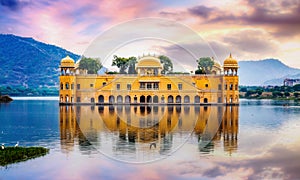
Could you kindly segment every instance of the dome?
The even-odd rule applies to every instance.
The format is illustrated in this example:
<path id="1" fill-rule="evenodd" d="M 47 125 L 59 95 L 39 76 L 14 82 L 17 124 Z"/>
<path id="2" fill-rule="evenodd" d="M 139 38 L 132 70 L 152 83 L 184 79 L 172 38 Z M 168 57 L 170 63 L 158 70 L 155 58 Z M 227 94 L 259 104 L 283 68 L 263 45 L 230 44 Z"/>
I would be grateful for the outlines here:
<path id="1" fill-rule="evenodd" d="M 152 56 L 146 56 L 141 58 L 140 58 L 138 62 L 136 67 L 138 68 L 139 67 L 157 67 L 162 68 L 162 66 L 160 62 L 160 59 L 157 58 Z"/>
<path id="2" fill-rule="evenodd" d="M 231 52 L 229 56 L 226 60 L 225 58 L 224 64 L 224 68 L 227 67 L 231 67 L 232 68 L 233 67 L 238 68 L 238 63 L 236 59 L 233 59 L 231 54 Z"/>
<path id="3" fill-rule="evenodd" d="M 61 60 L 61 67 L 74 67 L 75 64 L 73 59 L 71 57 L 67 56 Z"/>
<path id="4" fill-rule="evenodd" d="M 221 69 L 222 68 L 220 64 L 218 62 L 214 61 L 214 63 L 213 67 L 215 67 L 219 69 Z"/>

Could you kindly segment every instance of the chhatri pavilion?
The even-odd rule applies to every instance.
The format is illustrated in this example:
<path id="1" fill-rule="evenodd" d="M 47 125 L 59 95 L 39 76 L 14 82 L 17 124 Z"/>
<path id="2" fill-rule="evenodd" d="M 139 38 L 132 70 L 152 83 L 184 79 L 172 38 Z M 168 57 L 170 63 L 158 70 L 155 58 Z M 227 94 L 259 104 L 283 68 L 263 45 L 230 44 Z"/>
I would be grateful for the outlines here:
<path id="1" fill-rule="evenodd" d="M 214 64 L 211 70 L 212 74 L 161 74 L 163 66 L 158 58 L 153 56 L 145 56 L 140 58 L 136 65 L 136 70 L 137 74 L 105 74 L 101 75 L 95 74 L 87 74 L 85 71 L 79 70 L 78 61 L 76 65 L 74 60 L 68 56 L 62 59 L 60 66 L 61 71 L 60 80 L 60 89 L 59 93 L 60 99 L 60 104 L 214 104 L 235 105 L 239 104 L 238 75 L 238 62 L 231 55 L 224 61 L 223 66 L 214 61 Z"/>

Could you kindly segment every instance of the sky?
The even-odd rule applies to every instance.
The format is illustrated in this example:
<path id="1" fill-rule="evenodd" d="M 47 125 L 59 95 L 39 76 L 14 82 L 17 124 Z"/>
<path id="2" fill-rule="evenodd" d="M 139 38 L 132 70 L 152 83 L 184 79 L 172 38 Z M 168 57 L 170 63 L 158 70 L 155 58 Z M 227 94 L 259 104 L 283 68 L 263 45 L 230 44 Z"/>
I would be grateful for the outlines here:
<path id="1" fill-rule="evenodd" d="M 216 52 L 218 61 L 222 62 L 231 52 L 234 58 L 240 61 L 245 60 L 256 60 L 268 58 L 275 58 L 279 59 L 284 63 L 292 67 L 300 68 L 300 0 L 225 0 L 221 1 L 215 0 L 188 0 L 184 1 L 162 0 L 155 0 L 151 1 L 143 0 L 121 0 L 117 1 L 107 0 L 74 0 L 70 1 L 64 0 L 42 0 L 38 1 L 30 0 L 0 0 L 0 33 L 5 34 L 14 34 L 19 36 L 32 37 L 37 40 L 64 48 L 80 55 L 82 55 L 93 41 L 103 33 L 108 31 L 112 28 L 125 22 L 140 18 L 154 17 L 171 20 L 184 25 L 190 28 L 208 43 L 211 48 Z M 164 45 L 164 52 L 174 48 L 174 44 Z M 161 24 L 154 28 L 160 29 L 160 26 L 165 26 L 165 24 Z M 177 36 L 185 36 L 181 32 Z M 192 48 L 193 42 L 188 45 Z"/>

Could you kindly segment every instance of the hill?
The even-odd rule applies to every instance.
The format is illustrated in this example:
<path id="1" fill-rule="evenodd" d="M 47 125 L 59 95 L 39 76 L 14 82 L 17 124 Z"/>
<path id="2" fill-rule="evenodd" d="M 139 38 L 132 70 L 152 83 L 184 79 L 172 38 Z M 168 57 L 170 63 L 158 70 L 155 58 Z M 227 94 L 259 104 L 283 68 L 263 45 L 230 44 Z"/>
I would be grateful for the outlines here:
<path id="1" fill-rule="evenodd" d="M 300 73 L 298 74 L 292 75 L 288 75 L 280 78 L 268 80 L 269 81 L 264 82 L 265 85 L 283 85 L 284 78 L 285 80 L 286 78 L 293 79 L 300 79 Z"/>
<path id="2" fill-rule="evenodd" d="M 71 57 L 75 60 L 79 59 L 79 56 L 71 52 L 56 46 L 47 44 L 37 41 L 32 38 L 21 37 L 13 35 L 5 34 L 0 34 L 0 62 L 1 66 L 0 71 L 0 85 L 8 87 L 16 87 L 21 86 L 24 88 L 50 88 L 48 87 L 57 88 L 58 86 L 59 64 L 61 59 L 67 55 Z"/>
<path id="3" fill-rule="evenodd" d="M 266 60 L 252 61 L 239 61 L 239 65 L 240 67 L 239 71 L 240 81 L 240 85 L 248 85 L 246 86 L 254 85 L 258 86 L 263 85 L 282 85 L 285 78 L 289 77 L 293 78 L 296 74 L 300 74 L 300 69 L 292 68 L 284 64 L 280 61 L 276 59 L 264 59 Z"/>

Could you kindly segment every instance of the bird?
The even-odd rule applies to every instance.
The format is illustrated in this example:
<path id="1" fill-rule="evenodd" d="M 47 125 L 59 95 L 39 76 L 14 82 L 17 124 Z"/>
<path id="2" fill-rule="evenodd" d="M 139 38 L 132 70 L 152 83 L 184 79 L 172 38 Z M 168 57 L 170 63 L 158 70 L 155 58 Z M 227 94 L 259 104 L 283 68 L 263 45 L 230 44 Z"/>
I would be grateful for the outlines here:
<path id="1" fill-rule="evenodd" d="M 17 147 L 19 146 L 19 142 L 16 142 L 18 143 L 14 146 Z"/>
<path id="2" fill-rule="evenodd" d="M 4 150 L 5 148 L 4 144 L 2 144 L 1 149 Z"/>
<path id="3" fill-rule="evenodd" d="M 154 142 L 150 144 L 150 150 L 153 145 L 155 149 L 156 147 L 156 142 L 155 144 Z"/>

